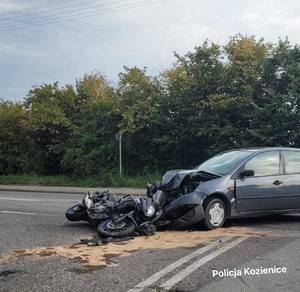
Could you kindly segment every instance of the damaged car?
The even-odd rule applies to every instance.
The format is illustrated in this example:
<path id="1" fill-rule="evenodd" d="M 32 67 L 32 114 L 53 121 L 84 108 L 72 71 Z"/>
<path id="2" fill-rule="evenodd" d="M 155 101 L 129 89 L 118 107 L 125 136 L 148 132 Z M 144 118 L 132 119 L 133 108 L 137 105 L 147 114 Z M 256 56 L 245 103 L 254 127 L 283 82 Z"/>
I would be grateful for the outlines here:
<path id="1" fill-rule="evenodd" d="M 174 219 L 174 223 L 185 226 L 196 223 L 201 223 L 208 229 L 214 229 L 222 226 L 227 218 L 231 218 L 269 214 L 279 214 L 299 212 L 300 208 L 300 148 L 270 147 L 262 148 L 240 149 L 221 153 L 213 157 L 192 170 L 180 170 L 167 172 L 162 181 L 162 187 L 167 195 L 177 197 L 166 208 L 165 213 L 169 219 Z"/>
<path id="2" fill-rule="evenodd" d="M 193 169 L 189 170 L 171 170 L 164 175 L 161 182 L 156 182 L 147 187 L 147 197 L 141 198 L 132 198 L 135 206 L 126 210 L 113 208 L 111 213 L 107 212 L 104 219 L 98 224 L 98 233 L 105 234 L 122 232 L 127 235 L 131 232 L 138 230 L 139 226 L 152 224 L 158 226 L 170 224 L 175 227 L 187 227 L 194 224 L 201 224 L 208 229 L 221 228 L 227 218 L 260 214 L 296 212 L 300 210 L 300 185 L 299 181 L 300 163 L 300 149 L 275 147 L 269 148 L 241 149 L 223 152 L 215 156 Z M 147 207 L 143 211 L 142 205 L 152 206 L 151 216 L 147 216 Z M 141 202 L 147 198 L 147 204 Z M 121 203 L 114 201 L 115 206 Z"/>

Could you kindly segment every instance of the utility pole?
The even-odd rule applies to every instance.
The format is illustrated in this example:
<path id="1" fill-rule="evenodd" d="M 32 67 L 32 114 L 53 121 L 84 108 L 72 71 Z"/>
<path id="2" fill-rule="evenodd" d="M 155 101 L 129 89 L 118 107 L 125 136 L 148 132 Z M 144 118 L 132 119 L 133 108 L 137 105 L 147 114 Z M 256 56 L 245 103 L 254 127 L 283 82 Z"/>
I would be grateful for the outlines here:
<path id="1" fill-rule="evenodd" d="M 121 131 L 117 133 L 116 136 L 116 140 L 120 141 L 119 142 L 119 173 L 121 178 L 122 174 L 122 133 Z"/>

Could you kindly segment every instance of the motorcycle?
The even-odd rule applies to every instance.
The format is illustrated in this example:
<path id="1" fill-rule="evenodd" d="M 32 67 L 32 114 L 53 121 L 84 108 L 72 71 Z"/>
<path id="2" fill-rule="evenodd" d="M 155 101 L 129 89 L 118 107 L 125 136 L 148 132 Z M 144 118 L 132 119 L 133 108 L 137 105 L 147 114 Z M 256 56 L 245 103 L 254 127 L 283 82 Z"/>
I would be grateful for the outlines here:
<path id="1" fill-rule="evenodd" d="M 98 224 L 97 231 L 100 237 L 110 237 L 115 238 L 128 236 L 135 233 L 142 235 L 152 235 L 156 229 L 155 223 L 161 218 L 163 212 L 162 208 L 165 202 L 165 194 L 161 191 L 150 197 L 142 197 L 134 198 L 128 195 L 127 199 L 120 203 L 115 204 L 111 211 L 112 216 L 113 217 Z"/>
<path id="2" fill-rule="evenodd" d="M 110 218 L 110 211 L 112 207 L 119 199 L 116 195 L 112 194 L 108 191 L 100 193 L 101 192 L 95 192 L 89 191 L 83 198 L 81 203 L 78 203 L 67 210 L 65 214 L 66 218 L 70 221 L 88 221 L 91 225 L 96 227 L 100 222 L 106 219 Z"/>

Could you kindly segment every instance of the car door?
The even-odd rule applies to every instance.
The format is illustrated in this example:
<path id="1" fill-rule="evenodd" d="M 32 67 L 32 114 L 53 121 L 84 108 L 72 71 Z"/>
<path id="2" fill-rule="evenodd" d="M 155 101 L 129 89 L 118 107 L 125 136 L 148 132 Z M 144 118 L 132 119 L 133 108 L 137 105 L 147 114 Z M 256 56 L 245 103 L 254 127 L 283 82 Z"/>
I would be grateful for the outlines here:
<path id="1" fill-rule="evenodd" d="M 261 212 L 274 210 L 278 210 L 282 208 L 280 199 L 282 195 L 280 187 L 282 178 L 282 170 L 281 156 L 279 151 L 272 150 L 258 154 L 247 162 L 244 165 L 240 170 L 254 170 L 254 176 L 248 177 L 237 177 L 235 182 L 236 184 L 236 194 L 237 208 L 239 212 Z"/>
<path id="2" fill-rule="evenodd" d="M 283 163 L 284 169 L 284 174 L 282 177 L 282 183 L 281 188 L 283 192 L 283 197 L 282 202 L 284 209 L 300 209 L 300 150 L 283 150 L 282 153 L 284 164 Z"/>

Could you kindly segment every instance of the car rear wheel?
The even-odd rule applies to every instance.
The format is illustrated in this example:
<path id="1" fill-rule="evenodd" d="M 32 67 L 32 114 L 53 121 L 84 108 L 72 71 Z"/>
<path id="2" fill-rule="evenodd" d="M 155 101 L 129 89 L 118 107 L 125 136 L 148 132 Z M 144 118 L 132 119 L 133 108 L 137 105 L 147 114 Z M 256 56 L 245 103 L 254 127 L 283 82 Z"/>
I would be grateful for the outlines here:
<path id="1" fill-rule="evenodd" d="M 226 207 L 224 203 L 221 199 L 217 198 L 211 198 L 207 203 L 204 211 L 205 211 L 204 225 L 205 227 L 206 228 L 210 230 L 222 227 L 225 221 L 226 213 Z"/>

